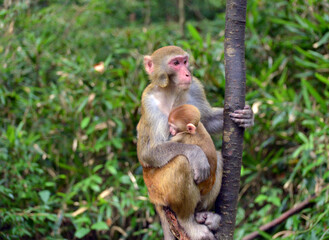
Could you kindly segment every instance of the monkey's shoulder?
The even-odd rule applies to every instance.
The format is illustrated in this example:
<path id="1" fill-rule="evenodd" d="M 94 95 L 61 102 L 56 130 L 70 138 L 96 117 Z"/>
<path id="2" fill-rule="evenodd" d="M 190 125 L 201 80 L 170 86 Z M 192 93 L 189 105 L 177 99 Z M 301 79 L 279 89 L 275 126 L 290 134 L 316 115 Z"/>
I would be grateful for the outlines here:
<path id="1" fill-rule="evenodd" d="M 149 84 L 145 89 L 142 95 L 141 102 L 141 114 L 142 116 L 149 112 L 150 112 L 153 114 L 157 110 L 159 105 L 160 105 L 162 99 L 159 99 L 159 96 L 157 96 L 157 92 L 158 92 L 156 88 L 157 87 L 152 84 Z"/>
<path id="2" fill-rule="evenodd" d="M 208 107 L 208 102 L 207 104 L 204 88 L 201 82 L 197 78 L 193 77 L 192 83 L 188 92 L 188 104 L 190 104 L 194 105 L 199 108 L 200 111 L 202 112 L 205 107 L 205 106 L 203 105 L 207 105 L 206 107 Z"/>
<path id="3" fill-rule="evenodd" d="M 194 78 L 193 76 L 192 81 L 190 88 L 190 91 L 194 92 L 195 91 L 199 91 L 204 89 L 204 86 L 203 85 L 199 79 L 195 77 Z"/>

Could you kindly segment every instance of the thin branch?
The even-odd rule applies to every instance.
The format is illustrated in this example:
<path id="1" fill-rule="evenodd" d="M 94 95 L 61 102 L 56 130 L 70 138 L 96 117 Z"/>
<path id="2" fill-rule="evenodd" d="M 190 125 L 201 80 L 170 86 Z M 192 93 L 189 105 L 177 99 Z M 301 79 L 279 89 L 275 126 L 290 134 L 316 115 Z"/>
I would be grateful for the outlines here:
<path id="1" fill-rule="evenodd" d="M 170 226 L 170 229 L 173 234 L 177 239 L 182 240 L 191 240 L 191 239 L 183 228 L 179 223 L 175 213 L 168 207 L 163 207 L 166 217 Z"/>
<path id="2" fill-rule="evenodd" d="M 252 233 L 243 238 L 243 240 L 250 240 L 254 239 L 259 236 L 260 236 L 259 231 L 268 231 L 270 229 L 280 224 L 290 217 L 291 216 L 299 212 L 305 208 L 309 206 L 316 197 L 316 195 L 312 195 L 312 196 L 308 198 L 291 209 L 282 214 L 281 216 L 267 224 L 264 225 L 259 228 L 259 230 Z"/>

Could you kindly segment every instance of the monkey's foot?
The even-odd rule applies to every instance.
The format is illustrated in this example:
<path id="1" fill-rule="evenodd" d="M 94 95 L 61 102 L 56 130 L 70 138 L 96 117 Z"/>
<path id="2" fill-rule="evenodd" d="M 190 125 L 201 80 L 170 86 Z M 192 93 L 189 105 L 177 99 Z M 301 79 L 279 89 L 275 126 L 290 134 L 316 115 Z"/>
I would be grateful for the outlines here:
<path id="1" fill-rule="evenodd" d="M 188 239 L 195 240 L 216 240 L 215 236 L 207 226 L 203 224 L 198 224 L 195 220 L 194 215 L 193 215 L 187 219 L 181 219 L 179 220 L 181 225 L 185 230 L 190 238 Z"/>
<path id="2" fill-rule="evenodd" d="M 215 213 L 211 212 L 197 212 L 195 218 L 197 222 L 201 224 L 205 224 L 210 230 L 215 232 L 219 230 L 220 226 L 219 225 L 221 220 L 221 216 Z"/>
<path id="3" fill-rule="evenodd" d="M 192 240 L 216 240 L 216 239 L 214 235 L 209 229 L 208 227 L 202 224 L 193 223 L 195 224 L 193 224 L 189 223 L 188 226 L 184 226 L 184 227 L 188 233 Z"/>

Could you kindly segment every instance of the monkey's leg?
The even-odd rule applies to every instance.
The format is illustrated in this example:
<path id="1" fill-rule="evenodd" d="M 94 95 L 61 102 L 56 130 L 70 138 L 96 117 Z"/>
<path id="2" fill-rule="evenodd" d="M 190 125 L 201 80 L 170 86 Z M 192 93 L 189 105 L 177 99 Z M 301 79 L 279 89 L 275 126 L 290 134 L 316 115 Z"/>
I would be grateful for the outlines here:
<path id="1" fill-rule="evenodd" d="M 172 211 L 176 214 L 179 223 L 180 222 L 178 216 L 187 217 L 194 214 L 195 208 L 200 198 L 199 191 L 194 183 L 190 165 L 186 157 L 181 156 L 177 156 L 164 166 L 160 168 L 144 168 L 144 179 L 149 191 L 149 197 L 151 201 L 155 205 L 161 221 L 165 240 L 175 239 L 170 230 L 170 226 L 164 212 L 163 207 L 166 206 L 170 207 Z"/>
<path id="2" fill-rule="evenodd" d="M 191 238 L 193 240 L 216 240 L 215 236 L 214 235 L 206 225 L 197 223 L 195 219 L 194 214 L 193 214 L 188 217 L 189 218 L 181 219 L 178 217 L 179 222 L 184 229 Z"/>
<path id="3" fill-rule="evenodd" d="M 174 211 L 177 216 L 184 218 L 190 216 L 195 210 L 197 204 L 200 200 L 200 193 L 196 184 L 194 183 L 192 171 L 189 163 L 186 157 L 182 156 L 177 156 L 163 167 L 159 168 L 144 169 L 144 179 L 148 189 L 151 202 L 155 204 L 155 205 L 168 206 Z"/>
<path id="4" fill-rule="evenodd" d="M 197 205 L 200 200 L 200 193 L 199 189 L 193 179 L 193 175 L 189 163 L 186 158 L 182 156 L 179 156 L 174 159 L 175 163 L 174 169 L 170 169 L 170 172 L 174 174 L 170 185 L 173 191 L 173 194 L 169 196 L 168 200 L 169 206 L 176 214 L 178 220 L 180 224 L 192 240 L 216 240 L 213 234 L 208 228 L 208 227 L 202 224 L 198 224 L 195 219 L 194 214 Z"/>
<path id="5" fill-rule="evenodd" d="M 196 221 L 201 224 L 205 224 L 210 230 L 215 232 L 219 230 L 220 226 L 219 226 L 221 218 L 221 216 L 220 215 L 213 212 L 209 212 L 210 209 L 213 209 L 215 201 L 219 193 L 221 186 L 222 180 L 223 162 L 221 154 L 217 150 L 217 163 L 216 176 L 216 180 L 213 187 L 209 193 L 201 198 L 201 202 L 198 204 L 197 209 L 195 216 Z"/>
<path id="6" fill-rule="evenodd" d="M 184 156 L 177 156 L 177 157 L 161 168 L 150 171 L 144 171 L 144 178 L 149 190 L 150 201 L 158 206 L 169 206 L 176 215 L 179 223 L 190 237 L 193 240 L 214 240 L 215 238 L 213 234 L 204 224 L 198 224 L 195 220 L 194 214 L 197 204 L 200 200 L 200 192 L 196 184 L 194 183 L 193 176 L 189 162 Z M 163 228 L 167 238 L 173 237 L 168 232 L 169 225 L 167 221 L 160 215 Z M 158 210 L 159 214 L 162 214 L 162 210 Z"/>

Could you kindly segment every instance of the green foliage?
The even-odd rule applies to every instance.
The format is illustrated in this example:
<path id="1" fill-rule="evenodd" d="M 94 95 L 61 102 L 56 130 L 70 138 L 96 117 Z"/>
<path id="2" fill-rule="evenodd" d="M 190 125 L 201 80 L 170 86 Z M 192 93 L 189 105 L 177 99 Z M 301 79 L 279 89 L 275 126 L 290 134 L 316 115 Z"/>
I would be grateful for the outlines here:
<path id="1" fill-rule="evenodd" d="M 247 35 L 247 83 L 250 87 L 247 97 L 253 104 L 253 108 L 256 112 L 256 127 L 246 132 L 246 141 L 250 144 L 246 149 L 244 157 L 244 167 L 249 171 L 243 175 L 244 188 L 243 192 L 249 200 L 240 202 L 245 211 L 240 211 L 240 221 L 237 235 L 242 236 L 250 229 L 256 230 L 255 225 L 260 226 L 274 219 L 297 203 L 315 193 L 319 195 L 315 202 L 315 208 L 305 210 L 303 214 L 296 215 L 274 230 L 279 238 L 291 239 L 326 239 L 328 234 L 323 231 L 328 223 L 328 177 L 329 141 L 328 114 L 329 102 L 328 98 L 329 88 L 328 84 L 329 68 L 328 50 L 329 42 L 327 36 L 329 29 L 329 14 L 322 11 L 325 3 L 321 1 L 298 2 L 297 7 L 288 2 L 268 2 L 252 1 L 249 5 L 249 10 L 247 26 L 250 31 Z"/>
<path id="2" fill-rule="evenodd" d="M 2 34 L 0 41 L 0 172 L 0 238 L 8 239 L 75 238 L 112 239 L 160 239 L 162 232 L 153 207 L 147 199 L 147 191 L 142 178 L 142 171 L 136 156 L 136 126 L 138 122 L 141 94 L 148 81 L 142 65 L 142 56 L 161 46 L 172 44 L 180 45 L 191 53 L 194 74 L 204 82 L 212 106 L 223 106 L 224 86 L 224 13 L 210 7 L 222 8 L 216 1 L 209 1 L 198 10 L 199 0 L 187 7 L 189 21 L 186 26 L 186 38 L 181 37 L 177 23 L 163 21 L 162 9 L 170 10 L 170 2 L 151 1 L 154 8 L 151 19 L 158 22 L 147 27 L 142 25 L 146 1 L 74 1 L 60 0 L 52 1 L 40 0 L 28 5 L 27 1 L 20 1 L 9 8 L 0 10 Z M 256 114 L 255 127 L 245 131 L 245 146 L 241 196 L 237 219 L 236 240 L 255 230 L 314 193 L 318 194 L 314 206 L 292 217 L 268 234 L 261 233 L 266 240 L 274 234 L 284 239 L 327 239 L 329 235 L 328 188 L 329 170 L 329 73 L 329 18 L 326 1 L 266 1 L 250 0 L 248 7 L 246 40 L 247 98 Z M 201 9 L 204 16 L 216 19 L 197 21 L 192 17 Z M 128 19 L 135 14 L 137 19 Z"/>

